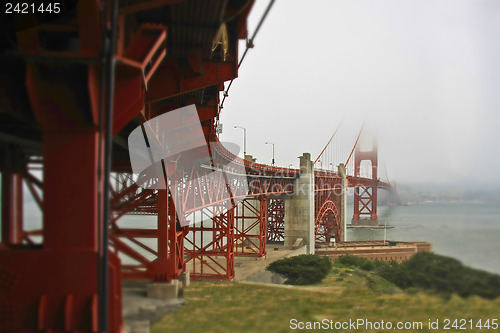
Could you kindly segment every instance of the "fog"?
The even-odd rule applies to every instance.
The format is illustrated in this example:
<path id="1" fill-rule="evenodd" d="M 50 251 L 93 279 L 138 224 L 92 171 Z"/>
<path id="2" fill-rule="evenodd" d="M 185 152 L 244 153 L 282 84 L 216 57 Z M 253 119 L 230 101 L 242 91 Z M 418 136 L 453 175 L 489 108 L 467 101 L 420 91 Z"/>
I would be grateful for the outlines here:
<path id="1" fill-rule="evenodd" d="M 247 153 L 257 157 L 256 161 L 271 164 L 272 147 L 266 141 L 275 143 L 276 164 L 283 166 L 298 165 L 298 156 L 309 151 L 314 158 L 319 154 L 342 119 L 346 121 L 344 132 L 350 132 L 354 139 L 365 117 L 367 128 L 378 136 L 380 165 L 386 164 L 389 178 L 398 182 L 479 188 L 484 187 L 492 188 L 500 184 L 498 144 L 500 140 L 500 46 L 500 1 L 428 0 L 402 1 L 337 0 L 319 1 L 277 0 L 255 41 L 255 48 L 250 50 L 230 91 L 221 114 L 224 130 L 219 139 L 243 145 L 243 130 L 232 128 L 236 125 L 247 128 Z M 249 32 L 253 31 L 269 1 L 257 0 L 249 20 Z M 342 143 L 348 149 L 355 141 Z"/>

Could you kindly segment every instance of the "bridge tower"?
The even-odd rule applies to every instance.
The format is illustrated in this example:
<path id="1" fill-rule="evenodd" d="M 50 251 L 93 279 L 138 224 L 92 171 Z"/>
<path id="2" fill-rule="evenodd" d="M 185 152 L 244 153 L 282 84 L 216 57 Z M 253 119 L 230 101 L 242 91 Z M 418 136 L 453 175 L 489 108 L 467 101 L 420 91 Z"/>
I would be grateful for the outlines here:
<path id="1" fill-rule="evenodd" d="M 373 187 L 360 184 L 354 184 L 354 212 L 351 224 L 354 225 L 358 225 L 379 226 L 379 223 L 377 215 L 377 185 L 378 179 L 377 175 L 378 163 L 378 150 L 377 143 L 374 137 L 371 143 L 371 148 L 367 149 L 360 144 L 356 146 L 354 158 L 354 177 L 356 178 L 361 177 L 361 163 L 364 161 L 370 161 L 371 165 L 371 177 L 373 181 Z"/>

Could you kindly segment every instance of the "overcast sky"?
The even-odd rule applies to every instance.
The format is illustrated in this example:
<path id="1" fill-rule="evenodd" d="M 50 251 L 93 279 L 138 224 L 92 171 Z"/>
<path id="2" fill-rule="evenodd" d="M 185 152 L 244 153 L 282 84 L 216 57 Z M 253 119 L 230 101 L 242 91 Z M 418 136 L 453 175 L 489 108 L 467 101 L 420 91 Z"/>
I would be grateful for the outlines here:
<path id="1" fill-rule="evenodd" d="M 247 153 L 254 155 L 261 163 L 270 163 L 272 148 L 265 141 L 275 142 L 277 164 L 282 166 L 297 165 L 299 154 L 309 152 L 316 158 L 343 117 L 353 127 L 348 130 L 355 136 L 364 117 L 368 128 L 378 136 L 380 164 L 386 163 L 390 179 L 407 183 L 435 183 L 474 186 L 500 185 L 499 155 L 500 125 L 500 0 L 314 0 L 306 2 L 295 0 L 277 0 L 255 41 L 255 48 L 250 50 L 231 89 L 221 115 L 224 130 L 220 140 L 243 144 L 243 131 L 232 127 L 236 125 L 247 127 Z M 268 0 L 257 0 L 248 23 L 252 34 L 257 22 L 267 5 Z"/>

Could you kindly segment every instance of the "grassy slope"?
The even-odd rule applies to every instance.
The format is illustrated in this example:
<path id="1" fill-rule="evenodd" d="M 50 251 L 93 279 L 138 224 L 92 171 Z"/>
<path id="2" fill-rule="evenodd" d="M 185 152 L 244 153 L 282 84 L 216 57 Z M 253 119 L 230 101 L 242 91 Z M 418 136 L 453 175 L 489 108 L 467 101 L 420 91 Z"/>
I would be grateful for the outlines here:
<path id="1" fill-rule="evenodd" d="M 152 328 L 154 333 L 167 332 L 290 332 L 289 322 L 292 317 L 300 321 L 320 321 L 325 318 L 337 321 L 345 321 L 350 319 L 365 318 L 373 322 L 382 320 L 394 322 L 403 321 L 423 321 L 424 329 L 418 332 L 430 332 L 426 327 L 429 319 L 440 319 L 441 324 L 445 318 L 457 319 L 475 319 L 500 318 L 500 298 L 492 301 L 473 296 L 465 300 L 455 295 L 448 299 L 419 292 L 411 294 L 403 292 L 382 278 L 360 270 L 335 265 L 332 271 L 320 285 L 294 287 L 266 286 L 229 282 L 195 282 L 185 292 L 184 296 L 188 302 L 186 306 L 175 312 L 166 316 Z M 494 330 L 447 330 L 439 329 L 432 332 L 494 332 L 500 329 Z M 381 332 L 379 329 L 371 332 Z M 358 331 L 370 332 L 363 329 Z"/>

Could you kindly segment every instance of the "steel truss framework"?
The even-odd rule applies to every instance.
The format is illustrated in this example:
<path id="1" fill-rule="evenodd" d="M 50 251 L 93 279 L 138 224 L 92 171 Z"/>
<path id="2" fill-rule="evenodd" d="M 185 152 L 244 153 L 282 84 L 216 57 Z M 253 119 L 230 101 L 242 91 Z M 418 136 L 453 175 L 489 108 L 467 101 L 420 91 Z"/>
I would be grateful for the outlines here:
<path id="1" fill-rule="evenodd" d="M 138 214 L 142 215 L 155 214 L 161 211 L 160 191 L 147 188 L 157 182 L 146 177 L 135 179 L 133 175 L 116 174 L 114 185 L 112 204 L 114 210 L 111 233 L 111 237 L 114 248 L 126 261 L 134 261 L 133 265 L 123 265 L 123 273 L 125 278 L 138 278 L 165 281 L 157 278 L 165 276 L 168 281 L 179 276 L 183 267 L 187 266 L 194 279 L 231 279 L 234 275 L 234 256 L 263 256 L 266 252 L 267 222 L 267 204 L 269 195 L 292 193 L 294 181 L 298 174 L 298 170 L 293 170 L 269 167 L 265 165 L 251 164 L 232 155 L 220 144 L 214 143 L 211 147 L 213 154 L 211 163 L 177 170 L 173 179 L 168 180 L 172 214 L 169 218 L 186 219 L 190 226 L 180 229 L 178 221 L 176 225 L 180 233 L 178 237 L 167 243 L 161 241 L 160 216 L 157 229 L 128 229 L 116 222 L 126 214 Z M 153 273 L 157 270 L 156 261 L 180 260 L 177 264 L 170 263 L 165 265 L 171 268 L 166 275 Z M 173 244 L 180 244 L 180 239 L 184 239 L 184 256 L 169 256 Z M 182 155 L 175 158 L 178 165 L 190 165 L 182 162 Z M 161 255 L 159 248 L 168 244 L 167 251 Z M 151 246 L 151 238 L 157 239 L 156 246 Z M 237 199 L 241 200 L 237 205 L 232 203 Z M 140 253 L 144 252 L 148 253 L 148 257 Z"/>
<path id="2" fill-rule="evenodd" d="M 16 280 L 12 287 L 0 288 L 0 331 L 97 331 L 99 313 L 98 266 L 103 253 L 97 233 L 103 228 L 97 217 L 101 212 L 96 195 L 103 192 L 98 179 L 102 176 L 103 160 L 99 158 L 99 148 L 104 142 L 98 131 L 80 118 L 81 114 L 90 115 L 95 110 L 85 104 L 67 100 L 82 87 L 74 80 L 85 82 L 78 70 L 72 73 L 59 64 L 51 66 L 41 63 L 26 63 L 26 87 L 43 140 L 42 150 L 26 149 L 17 161 L 18 166 L 13 170 L 17 178 L 12 180 L 12 173 L 2 165 L 2 178 L 7 181 L 3 184 L 2 227 L 10 239 L 3 239 L 0 248 L 0 269 Z M 110 331 L 117 332 L 122 326 L 120 261 L 111 252 L 106 270 L 108 271 L 108 322 Z M 43 208 L 42 230 L 24 230 L 22 219 L 22 205 L 18 196 L 22 195 L 20 179 L 25 177 L 27 186 L 35 202 Z M 26 169 L 31 156 L 43 157 L 43 183 Z M 88 85 L 97 85 L 97 78 L 89 76 Z M 45 84 L 48 78 L 57 81 L 60 86 Z M 21 39 L 31 44 L 27 35 L 22 35 Z M 3 151 L 10 151 L 11 147 L 2 144 Z M 78 151 L 79 159 L 70 155 Z M 33 277 L 43 277 L 33 283 Z"/>
<path id="3" fill-rule="evenodd" d="M 267 236 L 267 240 L 271 242 L 284 242 L 285 208 L 285 202 L 283 199 L 271 198 L 270 197 L 268 205 L 268 215 Z"/>
<path id="4" fill-rule="evenodd" d="M 375 221 L 378 226 L 377 207 L 377 193 L 378 183 L 382 183 L 378 179 L 377 175 L 378 167 L 378 150 L 376 141 L 373 138 L 372 143 L 372 147 L 368 150 L 361 150 L 360 145 L 356 146 L 354 158 L 354 177 L 360 177 L 361 163 L 364 161 L 370 161 L 371 177 L 372 184 L 368 185 L 362 184 L 355 184 L 354 199 L 354 209 L 353 220 L 359 220 L 364 217 L 370 220 Z"/>
<path id="5" fill-rule="evenodd" d="M 340 222 L 340 218 L 338 209 L 334 202 L 330 200 L 324 202 L 317 214 L 315 224 L 315 240 L 316 244 L 320 243 L 324 243 L 328 244 L 333 237 L 338 240 L 340 239 L 342 231 Z"/>
<path id="6" fill-rule="evenodd" d="M 201 210 L 199 216 L 200 221 L 196 221 L 196 214 L 193 214 L 194 221 L 188 228 L 188 235 L 185 242 L 186 246 L 185 250 L 186 256 L 186 267 L 190 272 L 193 279 L 232 279 L 234 275 L 235 238 L 234 215 L 235 208 L 226 209 L 223 205 L 218 205 L 207 209 Z"/>
<path id="7" fill-rule="evenodd" d="M 354 194 L 354 208 L 355 212 L 353 216 L 353 220 L 359 220 L 364 218 L 369 219 L 376 220 L 377 218 L 376 209 L 377 187 L 372 187 L 356 186 Z"/>
<path id="8" fill-rule="evenodd" d="M 12 245 L 21 245 L 26 244 L 32 246 L 38 246 L 42 243 L 43 237 L 42 230 L 37 228 L 25 229 L 23 212 L 24 210 L 24 184 L 29 191 L 31 197 L 41 212 L 43 207 L 43 182 L 29 170 L 23 170 L 19 172 L 3 172 L 1 180 L 2 186 L 1 190 L 2 206 L 8 208 L 2 210 L 2 243 Z"/>
<path id="9" fill-rule="evenodd" d="M 119 174 L 119 178 L 129 185 L 113 193 L 113 217 L 111 222 L 110 243 L 113 250 L 125 257 L 122 272 L 124 278 L 137 279 L 145 278 L 153 281 L 166 282 L 178 277 L 185 267 L 184 260 L 184 238 L 187 231 L 181 228 L 178 216 L 171 193 L 166 188 L 154 191 L 140 188 L 135 182 L 130 183 L 131 176 L 125 177 Z M 130 212 L 151 214 L 154 210 L 157 214 L 156 228 L 151 227 L 147 229 L 120 227 L 119 218 Z M 128 200 L 123 200 L 126 194 Z"/>
<path id="10" fill-rule="evenodd" d="M 327 171 L 315 172 L 315 184 L 316 188 L 315 193 L 315 240 L 317 244 L 328 244 L 333 237 L 338 241 L 342 240 L 341 236 L 343 231 L 341 227 L 340 218 L 340 212 L 338 207 L 341 207 L 341 178 L 335 173 Z"/>
<path id="11" fill-rule="evenodd" d="M 235 254 L 238 256 L 252 256 L 261 257 L 266 254 L 266 238 L 268 214 L 268 200 L 266 196 L 261 196 L 245 199 L 235 207 Z"/>
<path id="12" fill-rule="evenodd" d="M 191 272 L 193 279 L 230 279 L 234 277 L 234 257 L 239 255 L 248 256 L 265 256 L 266 240 L 280 241 L 284 240 L 284 214 L 285 204 L 283 199 L 269 199 L 269 195 L 293 194 L 293 182 L 297 175 L 298 170 L 275 169 L 262 165 L 248 163 L 229 154 L 222 146 L 212 145 L 215 154 L 212 160 L 210 170 L 225 170 L 226 174 L 219 173 L 216 178 L 208 176 L 206 164 L 198 169 L 179 172 L 175 187 L 178 198 L 169 197 L 172 209 L 179 207 L 173 215 L 178 221 L 180 216 L 189 220 L 189 226 L 181 229 L 177 221 L 178 237 L 166 243 L 159 240 L 160 229 L 133 229 L 129 230 L 114 223 L 111 235 L 117 252 L 136 261 L 136 265 L 123 265 L 124 277 L 148 279 L 162 281 L 177 278 L 184 267 Z M 339 241 L 343 231 L 340 224 L 341 180 L 335 172 L 315 172 L 315 238 L 317 243 L 329 243 L 334 236 Z M 113 206 L 116 210 L 114 216 L 121 217 L 124 213 L 145 215 L 159 212 L 158 190 L 149 190 L 137 185 L 141 180 L 132 181 L 132 175 L 118 174 L 116 180 L 116 184 L 121 184 L 121 188 L 114 191 L 113 203 L 122 202 Z M 168 274 L 164 275 L 152 273 L 157 270 L 155 262 L 163 261 L 170 263 L 165 265 L 171 268 Z M 177 244 L 175 251 L 179 253 L 180 238 L 184 240 L 184 256 L 169 256 L 171 244 Z M 350 178 L 351 186 L 356 181 L 370 186 L 374 181 L 361 178 Z M 230 194 L 225 186 L 226 181 L 236 185 Z M 146 244 L 149 237 L 156 239 L 156 246 L 152 247 Z M 238 205 L 229 204 L 232 199 L 245 197 Z M 159 260 L 159 249 L 166 244 L 168 248 Z M 148 259 L 140 253 L 139 248 L 148 252 L 153 259 Z M 116 242 L 117 238 L 124 238 L 120 243 Z M 179 260 L 175 265 L 171 260 Z"/>

